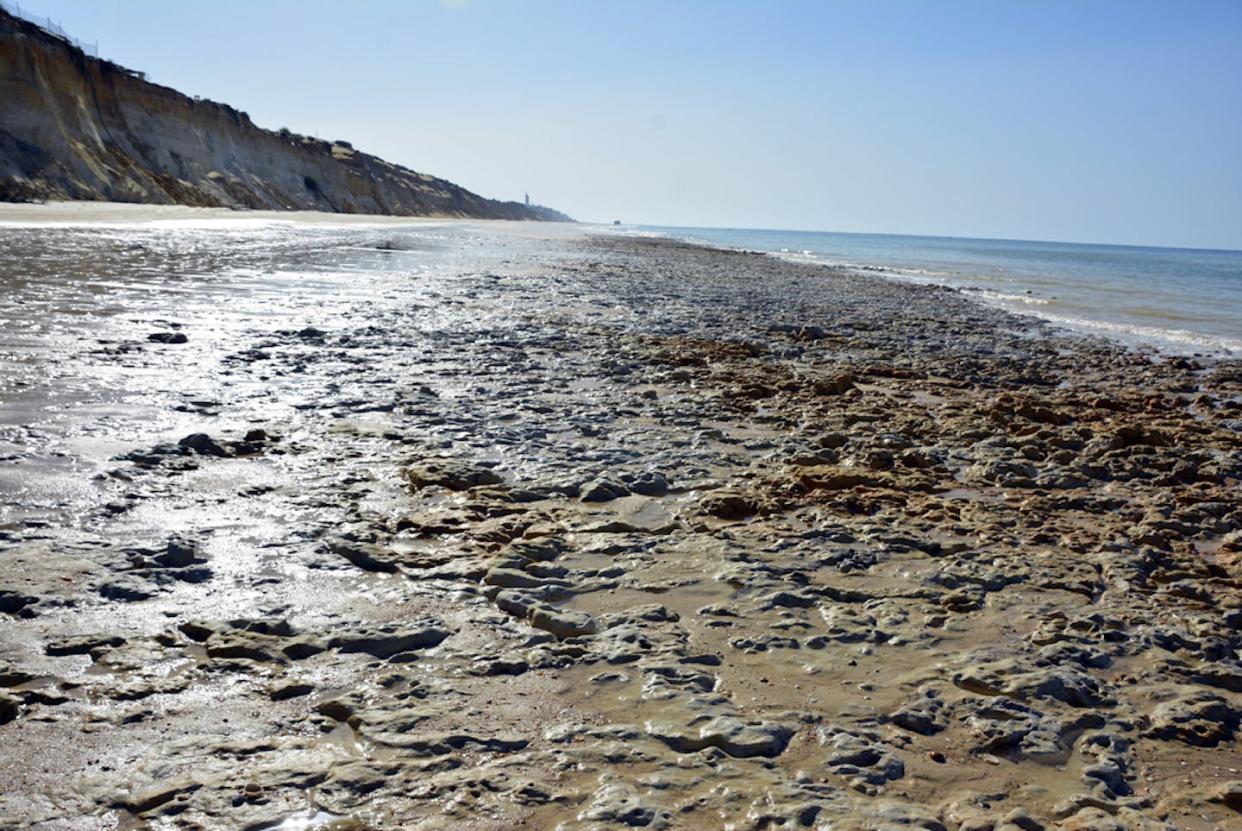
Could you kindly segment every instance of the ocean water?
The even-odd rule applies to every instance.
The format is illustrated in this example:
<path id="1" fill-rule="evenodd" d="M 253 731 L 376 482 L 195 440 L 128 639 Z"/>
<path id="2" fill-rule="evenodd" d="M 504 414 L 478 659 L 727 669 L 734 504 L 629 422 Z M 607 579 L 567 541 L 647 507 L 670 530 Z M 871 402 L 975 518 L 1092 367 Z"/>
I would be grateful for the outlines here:
<path id="1" fill-rule="evenodd" d="M 1187 249 L 1070 243 L 849 233 L 634 226 L 628 232 L 664 235 L 691 241 L 764 252 L 792 259 L 850 268 L 893 279 L 948 285 L 970 293 L 980 300 L 1020 314 L 1034 315 L 1081 332 L 1106 336 L 1134 346 L 1148 346 L 1172 353 L 1242 356 L 1242 251 Z"/>

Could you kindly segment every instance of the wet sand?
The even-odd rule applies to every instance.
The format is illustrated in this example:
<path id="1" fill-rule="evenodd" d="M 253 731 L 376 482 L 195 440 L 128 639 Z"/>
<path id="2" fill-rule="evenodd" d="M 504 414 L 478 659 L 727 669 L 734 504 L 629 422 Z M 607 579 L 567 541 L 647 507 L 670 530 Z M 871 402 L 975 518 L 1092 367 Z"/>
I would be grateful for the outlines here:
<path id="1" fill-rule="evenodd" d="M 754 255 L 612 236 L 578 226 L 298 217 L 150 208 L 0 206 L 0 495 L 0 741 L 0 828 L 651 828 L 1200 829 L 1242 827 L 1242 776 L 1235 736 L 1241 715 L 1242 365 L 1135 353 L 976 304 L 960 292 L 868 278 Z"/>

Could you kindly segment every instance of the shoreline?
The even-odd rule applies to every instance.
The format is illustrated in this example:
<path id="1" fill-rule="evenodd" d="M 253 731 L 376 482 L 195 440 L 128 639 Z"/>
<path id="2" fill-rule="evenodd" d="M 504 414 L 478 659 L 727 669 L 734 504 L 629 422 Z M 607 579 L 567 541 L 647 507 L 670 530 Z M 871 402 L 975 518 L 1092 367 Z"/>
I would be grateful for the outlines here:
<path id="1" fill-rule="evenodd" d="M 614 231 L 610 225 L 599 223 L 577 223 L 549 228 L 530 226 L 543 224 L 521 221 L 476 219 L 448 216 L 412 217 L 308 211 L 282 211 L 83 201 L 53 201 L 45 203 L 0 203 L 0 228 L 35 227 L 42 225 L 81 226 L 127 226 L 145 223 L 181 223 L 222 227 L 226 224 L 262 223 L 354 227 L 432 226 L 442 224 L 525 227 L 533 236 L 574 237 L 592 233 L 630 238 L 665 238 L 727 252 L 754 253 L 790 262 L 809 264 L 832 271 L 919 285 L 939 286 L 957 292 L 980 304 L 1022 318 L 1033 318 L 1069 334 L 1102 340 L 1134 352 L 1187 357 L 1209 361 L 1242 359 L 1242 349 L 1223 344 L 1218 337 L 1185 330 L 1152 329 L 1146 332 L 1132 331 L 1132 327 L 1103 320 L 1076 319 L 1015 307 L 986 295 L 991 289 L 904 277 L 883 265 L 822 262 L 795 254 L 741 247 L 688 237 L 671 236 L 669 231 Z"/>
<path id="2" fill-rule="evenodd" d="M 0 228 L 48 225 L 129 225 L 154 222 L 177 222 L 218 223 L 230 221 L 243 221 L 322 226 L 423 226 L 431 224 L 469 224 L 474 223 L 518 226 L 544 224 L 533 220 L 484 219 L 446 215 L 408 216 L 328 212 L 304 210 L 274 210 L 219 207 L 201 207 L 173 204 L 102 202 L 78 200 L 53 200 L 41 203 L 0 202 Z M 569 228 L 580 227 L 578 223 L 565 223 Z M 556 228 L 548 234 L 556 235 Z"/>
<path id="3" fill-rule="evenodd" d="M 783 235 L 782 245 L 809 244 L 812 238 L 826 236 L 817 232 L 751 231 L 744 229 L 673 229 L 654 226 L 630 231 L 632 235 L 670 238 L 730 250 L 753 251 L 797 263 L 811 263 L 831 270 L 870 275 L 913 284 L 937 285 L 968 293 L 982 303 L 1021 316 L 1037 318 L 1076 333 L 1101 337 L 1135 350 L 1195 357 L 1242 358 L 1242 337 L 1222 331 L 1179 328 L 1174 321 L 1185 318 L 1172 317 L 1162 325 L 1089 316 L 1078 301 L 1067 308 L 1045 308 L 1060 303 L 1060 292 L 1073 287 L 1072 279 L 1053 295 L 1017 286 L 987 285 L 996 275 L 977 274 L 972 276 L 943 270 L 948 267 L 926 259 L 920 266 L 884 264 L 879 260 L 860 259 L 861 252 L 847 259 L 822 259 L 827 254 L 810 250 L 775 249 L 696 236 L 694 232 L 738 235 Z M 1074 248 L 1164 252 L 1183 254 L 1234 255 L 1242 252 L 1211 249 L 1174 249 L 1154 247 L 1101 245 L 961 238 L 964 242 L 1007 243 L 1022 245 L 1049 245 Z M 939 242 L 956 238 L 827 233 L 828 237 L 887 238 L 904 241 L 919 240 Z M 1058 290 L 1046 277 L 1033 278 L 1027 278 L 1027 284 L 1043 284 L 1044 289 Z M 992 265 L 996 274 L 1007 271 L 998 261 Z"/>
<path id="4" fill-rule="evenodd" d="M 903 283 L 701 246 L 529 223 L 450 222 L 336 225 L 312 220 L 231 227 L 226 238 L 154 223 L 104 237 L 77 226 L 4 226 L 0 466 L 0 735 L 14 750 L 1 764 L 0 828 L 105 823 L 257 828 L 289 821 L 342 829 L 427 827 L 698 828 L 767 825 L 967 829 L 1024 827 L 1208 829 L 1233 820 L 1242 671 L 1237 653 L 1242 563 L 1242 362 L 1142 354 L 990 307 L 955 289 Z"/>

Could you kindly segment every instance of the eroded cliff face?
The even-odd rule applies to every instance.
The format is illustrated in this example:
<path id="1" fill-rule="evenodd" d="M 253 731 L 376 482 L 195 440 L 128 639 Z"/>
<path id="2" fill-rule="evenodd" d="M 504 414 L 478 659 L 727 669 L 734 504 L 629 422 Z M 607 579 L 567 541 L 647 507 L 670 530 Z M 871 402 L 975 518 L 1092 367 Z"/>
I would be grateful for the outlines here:
<path id="1" fill-rule="evenodd" d="M 569 219 L 550 209 L 487 199 L 449 182 L 390 163 L 342 144 L 258 128 L 246 114 L 226 105 L 191 98 L 108 61 L 91 58 L 66 41 L 0 9 L 0 200 L 70 199 L 402 215 L 443 215 L 509 219 Z"/>

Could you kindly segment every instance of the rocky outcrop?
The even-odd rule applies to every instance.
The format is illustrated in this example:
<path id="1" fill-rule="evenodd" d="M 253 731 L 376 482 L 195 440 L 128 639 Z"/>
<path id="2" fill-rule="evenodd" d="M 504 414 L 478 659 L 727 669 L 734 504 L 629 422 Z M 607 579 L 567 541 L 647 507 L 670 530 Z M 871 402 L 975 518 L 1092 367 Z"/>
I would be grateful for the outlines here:
<path id="1" fill-rule="evenodd" d="M 436 215 L 525 220 L 569 220 L 567 216 L 547 208 L 487 199 L 449 182 L 396 165 L 354 149 L 347 141 L 328 142 L 283 130 L 271 131 L 256 127 L 247 114 L 223 104 L 191 98 L 175 90 L 148 82 L 143 75 L 108 61 L 91 58 L 69 42 L 0 9 L 0 201 L 66 199 L 402 215 Z"/>
<path id="2" fill-rule="evenodd" d="M 421 227 L 245 223 L 227 235 L 170 226 L 0 228 L 0 327 L 24 358 L 0 363 L 7 396 L 0 425 L 0 486 L 8 496 L 0 529 L 0 829 L 78 827 L 397 829 L 466 828 L 1013 831 L 1201 831 L 1242 828 L 1239 752 L 1242 691 L 1242 362 L 1141 354 L 974 303 L 964 293 L 666 240 L 494 226 Z M 255 291 L 278 273 L 299 282 Z"/>

